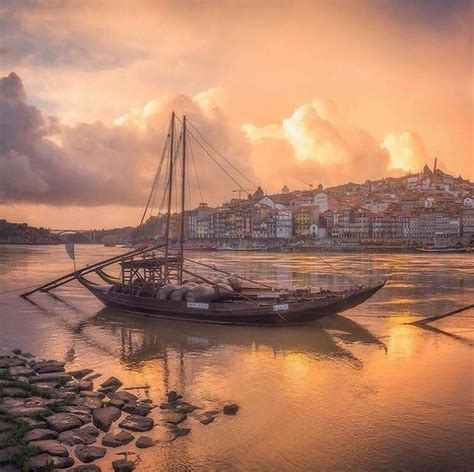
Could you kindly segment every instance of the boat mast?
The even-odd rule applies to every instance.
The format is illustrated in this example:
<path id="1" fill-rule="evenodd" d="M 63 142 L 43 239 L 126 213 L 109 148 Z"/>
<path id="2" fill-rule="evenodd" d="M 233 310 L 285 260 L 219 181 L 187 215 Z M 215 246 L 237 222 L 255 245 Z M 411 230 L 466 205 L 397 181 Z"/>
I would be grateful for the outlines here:
<path id="1" fill-rule="evenodd" d="M 183 139 L 182 164 L 182 177 L 181 208 L 181 227 L 180 250 L 180 262 L 179 279 L 178 281 L 181 285 L 183 278 L 184 252 L 185 221 L 185 182 L 186 160 L 186 117 L 184 114 L 183 119 L 183 129 L 182 133 Z"/>
<path id="2" fill-rule="evenodd" d="M 172 192 L 173 170 L 174 139 L 175 118 L 175 114 L 173 110 L 171 117 L 170 144 L 170 152 L 169 175 L 168 204 L 167 211 L 167 216 L 165 232 L 165 264 L 164 279 L 165 283 L 169 283 L 169 266 L 168 262 L 169 252 L 169 237 L 170 233 L 171 211 Z"/>

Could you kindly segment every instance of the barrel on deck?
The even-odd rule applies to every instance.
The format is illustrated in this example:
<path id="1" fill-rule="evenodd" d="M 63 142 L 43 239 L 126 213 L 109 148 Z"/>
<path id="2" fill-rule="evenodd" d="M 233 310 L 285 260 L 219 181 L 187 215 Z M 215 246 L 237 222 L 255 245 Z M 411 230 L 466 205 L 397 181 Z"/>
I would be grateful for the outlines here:
<path id="1" fill-rule="evenodd" d="M 160 300 L 164 300 L 169 299 L 171 294 L 178 286 L 179 285 L 172 284 L 168 284 L 170 285 L 165 285 L 160 288 L 157 293 L 157 299 Z"/>
<path id="2" fill-rule="evenodd" d="M 171 292 L 170 299 L 174 301 L 182 301 L 188 291 L 196 287 L 198 285 L 197 284 L 193 282 L 188 282 L 190 283 L 183 284 L 177 287 Z"/>
<path id="3" fill-rule="evenodd" d="M 217 301 L 217 296 L 216 292 L 213 287 L 209 284 L 201 284 L 191 289 L 186 293 L 185 297 L 186 301 L 191 302 L 208 302 Z"/>

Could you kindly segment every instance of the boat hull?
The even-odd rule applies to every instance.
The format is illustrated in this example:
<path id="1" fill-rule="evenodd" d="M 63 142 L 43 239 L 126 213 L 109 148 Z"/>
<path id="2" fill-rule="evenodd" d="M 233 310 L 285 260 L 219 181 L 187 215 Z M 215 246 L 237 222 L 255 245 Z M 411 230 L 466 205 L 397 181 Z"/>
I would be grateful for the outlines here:
<path id="1" fill-rule="evenodd" d="M 269 326 L 278 326 L 297 325 L 315 321 L 325 316 L 340 313 L 361 304 L 373 295 L 384 286 L 385 282 L 374 286 L 334 295 L 322 297 L 300 302 L 276 305 L 269 304 L 261 305 L 247 301 L 228 303 L 190 304 L 186 302 L 178 302 L 115 292 L 106 287 L 94 283 L 80 276 L 79 281 L 106 306 L 150 317 L 207 323 L 238 325 Z M 195 306 L 202 305 L 201 309 Z"/>

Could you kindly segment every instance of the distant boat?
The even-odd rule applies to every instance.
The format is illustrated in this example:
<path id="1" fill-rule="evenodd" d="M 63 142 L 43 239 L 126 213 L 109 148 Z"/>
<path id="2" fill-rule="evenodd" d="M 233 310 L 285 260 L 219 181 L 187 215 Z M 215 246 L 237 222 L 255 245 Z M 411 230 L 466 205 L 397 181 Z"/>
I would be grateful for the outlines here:
<path id="1" fill-rule="evenodd" d="M 428 246 L 426 247 L 420 247 L 414 248 L 417 250 L 422 252 L 435 253 L 458 253 L 471 252 L 471 249 L 467 247 L 459 246 Z"/>

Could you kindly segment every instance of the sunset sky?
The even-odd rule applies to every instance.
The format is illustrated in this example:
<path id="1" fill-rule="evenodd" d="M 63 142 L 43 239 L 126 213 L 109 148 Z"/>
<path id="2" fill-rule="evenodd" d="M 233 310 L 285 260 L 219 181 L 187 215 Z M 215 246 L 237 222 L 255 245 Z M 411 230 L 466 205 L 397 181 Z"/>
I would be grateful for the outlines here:
<path id="1" fill-rule="evenodd" d="M 419 171 L 426 161 L 431 166 L 436 155 L 442 170 L 474 180 L 473 131 L 472 33 L 473 9 L 472 1 L 362 1 L 168 1 L 2 1 L 0 8 L 0 218 L 55 228 L 99 228 L 137 224 L 159 158 L 171 110 L 187 114 L 214 146 L 268 193 L 278 192 L 285 183 L 292 189 L 305 187 L 302 181 L 328 186 L 349 181 L 356 182 Z M 205 201 L 214 204 L 235 196 L 233 183 L 217 176 L 216 166 L 197 155 Z M 196 192 L 189 203 L 193 207 L 200 201 Z"/>

